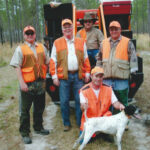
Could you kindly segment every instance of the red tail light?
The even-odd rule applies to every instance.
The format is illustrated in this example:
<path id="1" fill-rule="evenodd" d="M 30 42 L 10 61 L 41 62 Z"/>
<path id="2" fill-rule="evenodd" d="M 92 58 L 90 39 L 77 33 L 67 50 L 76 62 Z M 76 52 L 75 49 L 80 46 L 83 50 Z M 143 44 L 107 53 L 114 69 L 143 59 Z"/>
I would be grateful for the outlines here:
<path id="1" fill-rule="evenodd" d="M 52 85 L 52 86 L 49 87 L 50 91 L 54 92 L 56 89 L 56 87 Z"/>
<path id="2" fill-rule="evenodd" d="M 132 88 L 136 87 L 136 83 L 133 83 L 129 86 Z"/>

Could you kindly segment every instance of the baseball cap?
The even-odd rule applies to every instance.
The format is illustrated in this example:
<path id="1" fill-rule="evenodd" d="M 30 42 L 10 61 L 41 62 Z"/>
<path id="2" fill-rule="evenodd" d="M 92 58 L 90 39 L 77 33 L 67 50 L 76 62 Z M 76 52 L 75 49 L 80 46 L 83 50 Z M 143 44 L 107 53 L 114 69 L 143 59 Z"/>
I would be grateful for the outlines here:
<path id="1" fill-rule="evenodd" d="M 121 26 L 119 22 L 117 21 L 113 21 L 109 24 L 109 28 L 112 27 L 122 28 L 121 27 Z"/>
<path id="2" fill-rule="evenodd" d="M 103 68 L 97 66 L 95 67 L 91 70 L 91 75 L 96 74 L 104 74 L 104 72 Z"/>
<path id="3" fill-rule="evenodd" d="M 23 31 L 24 34 L 25 32 L 30 30 L 34 32 L 35 32 L 35 31 L 34 27 L 33 27 L 29 25 L 30 26 L 26 26 Z"/>
<path id="4" fill-rule="evenodd" d="M 69 19 L 63 19 L 61 25 L 62 23 L 62 26 L 67 23 L 72 25 L 72 21 Z"/>

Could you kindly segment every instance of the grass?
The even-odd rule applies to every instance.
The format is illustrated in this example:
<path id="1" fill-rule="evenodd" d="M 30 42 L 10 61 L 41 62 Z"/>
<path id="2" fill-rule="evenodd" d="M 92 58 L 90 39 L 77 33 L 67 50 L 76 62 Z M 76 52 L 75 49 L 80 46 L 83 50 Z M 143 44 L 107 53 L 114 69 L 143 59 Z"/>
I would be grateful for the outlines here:
<path id="1" fill-rule="evenodd" d="M 55 127 L 51 135 L 49 140 L 51 141 L 52 145 L 57 145 L 57 149 L 60 150 L 71 150 L 74 143 L 77 138 L 78 138 L 79 134 L 79 129 L 76 124 L 75 116 L 75 112 L 72 108 L 71 111 L 71 116 L 70 116 L 72 127 L 71 131 L 67 132 L 63 132 L 63 127 L 61 117 L 60 107 L 58 107 L 58 110 L 56 116 L 54 120 L 54 124 L 53 126 Z M 88 150 L 116 150 L 117 148 L 117 147 L 114 143 L 104 139 L 103 137 L 99 136 L 98 137 L 98 138 L 91 143 L 87 144 L 85 149 Z M 130 132 L 130 131 L 124 133 L 122 143 L 122 149 L 125 150 L 135 150 L 133 143 L 135 144 L 136 142 L 133 136 L 129 136 Z M 108 136 L 111 138 L 112 138 L 112 136 Z M 52 139 L 56 138 L 55 139 L 55 140 Z M 64 143 L 66 144 L 61 144 Z"/>
<path id="2" fill-rule="evenodd" d="M 12 112 L 13 108 L 14 110 L 17 108 L 14 108 L 18 105 L 16 105 L 17 101 L 14 100 L 16 100 L 16 96 L 17 86 L 18 88 L 17 80 L 14 80 L 12 81 L 7 85 L 3 87 L 1 87 L 0 94 L 0 104 L 6 101 L 7 100 L 13 101 L 13 104 L 9 105 L 5 110 L 0 113 L 0 130 L 3 129 L 1 130 L 6 130 L 7 132 L 7 128 L 12 126 L 9 126 L 15 121 L 13 121 L 16 117 L 16 115 L 15 116 L 13 112 L 13 114 L 9 112 Z M 7 120 L 6 118 L 5 116 L 7 116 Z M 16 111 L 14 112 L 16 113 Z"/>
<path id="3" fill-rule="evenodd" d="M 14 81 L 11 81 L 8 85 L 4 86 L 1 87 L 0 94 L 0 103 L 5 101 L 6 99 L 10 98 L 14 99 L 13 98 L 15 95 L 18 85 L 18 84 L 17 80 L 12 80 Z"/>
<path id="4" fill-rule="evenodd" d="M 6 43 L 2 44 L 4 45 L 0 44 L 0 67 L 7 66 L 5 65 L 9 64 L 11 58 L 13 54 L 15 49 L 17 46 L 17 44 L 14 44 L 12 48 L 10 47 L 9 43 Z"/>
<path id="5" fill-rule="evenodd" d="M 137 41 L 136 40 L 137 44 L 137 49 L 140 50 L 146 50 L 150 51 L 150 38 L 149 34 L 137 34 L 139 35 L 135 34 L 133 36 Z"/>
<path id="6" fill-rule="evenodd" d="M 19 127 L 18 103 L 17 84 L 17 80 L 12 78 L 12 80 L 11 80 L 2 86 L 0 84 L 0 104 L 4 103 L 8 99 L 13 102 L 4 110 L 5 111 L 0 112 L 0 141 L 1 147 L 2 149 L 11 150 L 11 149 L 16 150 L 23 150 L 22 145 L 23 147 L 18 129 Z M 79 134 L 79 129 L 76 124 L 75 114 L 74 110 L 71 109 L 71 115 L 70 117 L 72 125 L 72 128 L 70 132 L 63 132 L 63 128 L 61 116 L 60 108 L 58 105 L 58 110 L 56 115 L 54 119 L 53 118 L 54 128 L 51 133 L 49 137 L 48 135 L 48 140 L 52 145 L 56 145 L 58 148 L 58 150 L 68 150 L 72 149 L 72 147 L 76 139 L 78 138 Z M 137 103 L 136 104 L 141 108 L 144 113 L 150 113 L 150 100 L 149 102 L 150 94 L 149 90 L 150 62 L 149 55 L 143 55 L 143 60 L 144 66 L 143 64 L 144 76 L 144 81 L 142 85 L 138 91 L 135 96 L 135 99 L 137 99 Z M 85 149 L 88 150 L 116 150 L 117 148 L 115 144 L 104 140 L 103 138 L 99 137 L 97 140 L 92 143 L 88 144 Z M 10 48 L 9 44 L 7 43 L 3 45 L 0 45 L 0 66 L 3 66 L 8 65 L 15 49 L 17 46 L 17 44 L 12 47 L 14 48 Z M 123 138 L 122 144 L 123 150 L 136 150 L 138 145 L 136 142 L 135 138 L 130 134 L 130 129 L 129 131 L 124 133 Z M 138 35 L 137 40 L 138 49 L 140 53 L 144 50 L 149 51 L 149 37 L 146 35 Z M 8 76 L 7 78 L 11 77 L 12 76 L 16 76 L 15 72 L 12 72 L 11 70 L 7 72 Z M 5 83 L 4 80 L 7 77 L 1 76 L 0 77 L 1 78 L 0 83 Z M 8 67 L 6 67 L 0 68 L 0 72 L 1 70 L 3 71 L 3 68 L 7 68 Z M 48 102 L 50 99 L 48 96 L 47 98 Z M 2 148 L 5 144 L 6 148 Z"/>

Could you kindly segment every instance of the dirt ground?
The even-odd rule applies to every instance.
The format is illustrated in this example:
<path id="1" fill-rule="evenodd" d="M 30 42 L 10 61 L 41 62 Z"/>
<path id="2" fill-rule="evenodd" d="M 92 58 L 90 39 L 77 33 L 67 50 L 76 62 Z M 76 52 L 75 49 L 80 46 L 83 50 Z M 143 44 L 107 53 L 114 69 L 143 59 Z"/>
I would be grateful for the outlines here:
<path id="1" fill-rule="evenodd" d="M 79 133 L 79 129 L 76 125 L 75 120 L 74 110 L 71 108 L 71 116 L 72 128 L 70 132 L 63 132 L 62 120 L 61 119 L 60 107 L 53 103 L 48 95 L 46 95 L 46 99 L 47 103 L 44 115 L 44 126 L 51 131 L 51 134 L 47 136 L 42 136 L 34 134 L 32 127 L 32 116 L 31 119 L 31 134 L 33 143 L 29 145 L 24 145 L 18 132 L 19 124 L 18 105 L 17 78 L 14 70 L 10 66 L 0 67 L 0 150 L 71 150 L 74 142 L 78 137 Z M 144 72 L 144 81 L 142 85 L 138 91 L 135 97 L 135 104 L 142 109 L 142 120 L 131 119 L 129 126 L 129 131 L 125 132 L 122 140 L 122 144 L 123 150 L 150 150 L 150 125 L 145 125 L 145 119 L 150 112 L 150 89 L 149 91 L 150 62 L 149 55 L 150 57 L 150 52 L 144 51 L 146 52 L 140 52 L 140 54 L 143 58 L 144 64 L 143 68 Z M 108 140 L 99 137 L 96 141 L 86 146 L 84 150 L 115 150 L 117 149 L 116 145 Z"/>

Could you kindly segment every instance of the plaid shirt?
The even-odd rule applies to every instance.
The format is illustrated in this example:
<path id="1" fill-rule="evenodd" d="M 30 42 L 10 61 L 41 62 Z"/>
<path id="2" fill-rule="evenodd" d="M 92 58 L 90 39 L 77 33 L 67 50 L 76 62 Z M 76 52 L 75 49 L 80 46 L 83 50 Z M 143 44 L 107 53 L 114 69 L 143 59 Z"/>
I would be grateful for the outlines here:
<path id="1" fill-rule="evenodd" d="M 132 73 L 138 70 L 138 62 L 135 49 L 134 45 L 131 40 L 130 40 L 128 44 L 128 54 L 130 66 L 130 72 Z M 102 47 L 102 43 L 101 42 L 100 49 L 100 50 L 96 57 L 97 61 L 96 65 L 98 66 L 102 66 L 102 55 L 103 51 Z M 116 47 L 120 41 L 122 37 L 121 35 L 118 39 L 119 40 L 115 40 L 115 42 L 111 37 L 110 40 L 110 44 L 111 48 Z"/>

